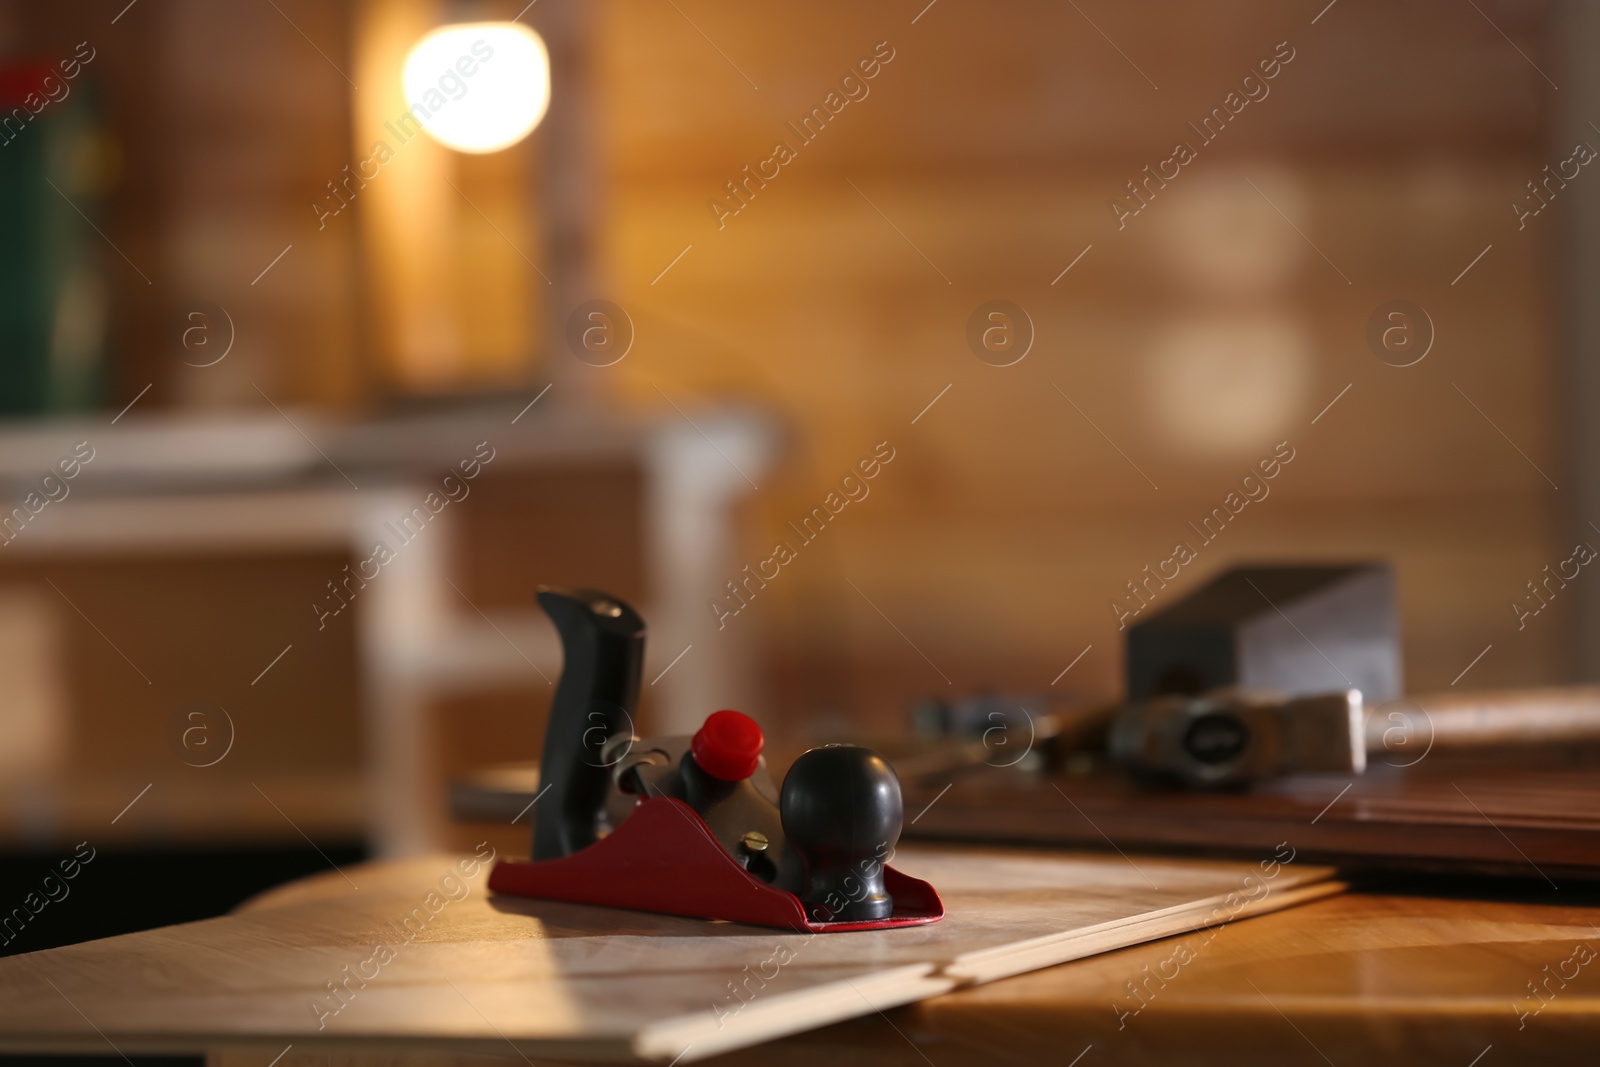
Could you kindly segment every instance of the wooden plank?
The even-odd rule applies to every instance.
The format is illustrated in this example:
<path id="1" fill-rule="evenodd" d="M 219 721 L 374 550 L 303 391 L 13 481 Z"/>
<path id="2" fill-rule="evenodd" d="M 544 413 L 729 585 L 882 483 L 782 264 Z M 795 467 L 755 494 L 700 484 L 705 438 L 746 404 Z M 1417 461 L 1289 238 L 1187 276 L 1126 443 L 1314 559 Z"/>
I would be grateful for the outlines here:
<path id="1" fill-rule="evenodd" d="M 992 979 L 1338 893 L 1331 869 L 1275 861 L 1225 862 L 924 847 L 900 851 L 896 866 L 935 882 L 945 897 L 948 918 L 929 927 L 850 934 L 813 935 L 486 894 L 483 865 L 440 855 L 331 873 L 267 894 L 236 915 L 0 960 L 0 1048 L 12 1050 L 193 1052 L 217 1047 L 275 1054 L 285 1048 L 354 1051 L 388 1043 L 461 1055 L 518 1053 L 537 1060 L 687 1062 Z"/>
<path id="2" fill-rule="evenodd" d="M 1572 899 L 1571 889 L 1496 893 L 1497 899 L 1462 897 L 1457 884 L 1413 884 L 1397 894 L 1349 893 L 1235 926 L 1155 942 L 933 998 L 879 1016 L 873 1014 L 719 1057 L 715 1067 L 953 1067 L 1040 1063 L 1092 1065 L 1233 1067 L 1240 1063 L 1403 1064 L 1413 1067 L 1587 1062 L 1600 1031 L 1600 995 L 1574 946 L 1599 947 L 1600 906 Z M 336 1061 L 346 1067 L 463 1067 L 463 1059 L 398 1050 Z M 268 1067 L 278 1049 L 213 1057 L 213 1067 Z M 298 1046 L 275 1067 L 309 1067 L 323 1061 L 298 1057 Z M 523 1064 L 509 1051 L 495 1063 Z"/>
<path id="3" fill-rule="evenodd" d="M 1535 879 L 1600 879 L 1600 789 L 1592 769 L 1568 758 L 1579 750 L 1569 747 L 1563 754 L 1509 765 L 1438 754 L 1411 769 L 1373 764 L 1364 776 L 1315 775 L 1265 782 L 1245 791 L 1195 792 L 1143 788 L 1120 772 L 1107 770 L 1047 780 L 995 772 L 966 777 L 918 821 L 912 832 L 923 838 L 1001 840 L 1068 846 L 1103 845 L 1107 837 L 1124 847 L 1249 855 L 1290 837 L 1305 859 L 1352 868 L 1471 871 Z M 916 810 L 935 794 L 936 787 L 908 790 L 906 808 Z M 1070 798 L 1073 805 L 1062 804 L 1057 789 Z"/>
<path id="4" fill-rule="evenodd" d="M 1413 1067 L 1589 1062 L 1600 1027 L 1600 995 L 1590 976 L 1600 908 L 1571 899 L 1569 886 L 1490 900 L 1460 897 L 1458 883 L 1431 887 L 1422 882 L 1393 895 L 1350 893 L 1216 932 L 1153 943 L 920 1002 L 883 1018 L 865 1017 L 723 1057 L 716 1067 L 925 1067 L 924 1055 L 939 1067 L 987 1067 L 994 1064 L 1067 1064 L 1090 1048 L 1078 1067 L 1112 1063 L 1129 1067 L 1232 1067 L 1237 1064 L 1403 1064 Z M 1559 970 L 1576 979 L 1549 978 Z"/>

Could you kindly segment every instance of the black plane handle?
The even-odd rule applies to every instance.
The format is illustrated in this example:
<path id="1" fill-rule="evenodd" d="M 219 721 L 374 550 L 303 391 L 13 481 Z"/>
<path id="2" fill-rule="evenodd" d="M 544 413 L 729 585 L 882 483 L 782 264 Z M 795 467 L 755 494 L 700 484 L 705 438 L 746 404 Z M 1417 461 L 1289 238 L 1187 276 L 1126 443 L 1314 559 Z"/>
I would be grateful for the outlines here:
<path id="1" fill-rule="evenodd" d="M 594 589 L 542 589 L 538 594 L 539 605 L 556 625 L 563 645 L 564 664 L 551 707 L 540 765 L 540 786 L 543 797 L 535 806 L 533 860 L 558 859 L 595 842 L 609 787 L 610 769 L 605 765 L 602 750 L 611 735 L 632 731 L 640 687 L 646 626 L 639 614 L 619 598 Z"/>

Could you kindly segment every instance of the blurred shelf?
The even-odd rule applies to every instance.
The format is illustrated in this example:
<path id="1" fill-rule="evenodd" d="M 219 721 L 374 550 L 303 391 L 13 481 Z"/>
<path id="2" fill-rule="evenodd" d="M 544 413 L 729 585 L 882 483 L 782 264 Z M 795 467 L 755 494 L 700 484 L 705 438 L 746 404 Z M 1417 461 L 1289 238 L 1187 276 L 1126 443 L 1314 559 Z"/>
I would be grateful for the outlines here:
<path id="1" fill-rule="evenodd" d="M 720 409 L 695 413 L 693 428 L 677 415 L 666 418 L 622 418 L 588 409 L 564 408 L 550 400 L 527 409 L 532 394 L 495 403 L 483 402 L 440 410 L 359 420 L 334 418 L 310 409 L 140 416 L 136 409 L 109 426 L 103 415 L 0 421 L 0 485 L 35 483 L 81 440 L 96 450 L 70 488 L 87 493 L 224 492 L 315 485 L 364 488 L 412 482 L 418 475 L 453 469 L 480 442 L 489 441 L 500 464 L 637 459 L 666 434 L 688 431 L 705 445 L 745 456 L 764 466 L 775 444 L 771 419 L 754 411 Z"/>
<path id="2" fill-rule="evenodd" d="M 662 417 L 629 418 L 557 404 L 530 394 L 367 420 L 336 419 L 300 409 L 197 415 L 120 416 L 0 423 L 0 486 L 19 498 L 83 440 L 95 449 L 62 498 L 40 513 L 40 529 L 11 543 L 11 558 L 34 560 L 69 555 L 117 560 L 162 554 L 335 552 L 362 559 L 397 536 L 393 527 L 439 489 L 441 478 L 484 447 L 493 448 L 493 476 L 512 469 L 589 477 L 598 466 L 627 464 L 638 471 L 641 571 L 647 572 L 653 649 L 664 668 L 695 648 L 653 691 L 656 719 L 668 730 L 692 729 L 709 709 L 727 701 L 748 661 L 731 637 L 719 637 L 704 598 L 736 570 L 735 504 L 774 459 L 779 435 L 765 416 L 736 409 L 676 411 Z M 274 796 L 308 836 L 365 837 L 380 856 L 405 855 L 440 847 L 445 827 L 431 772 L 436 747 L 428 732 L 428 703 L 440 695 L 526 684 L 553 685 L 560 669 L 560 646 L 547 620 L 534 610 L 481 612 L 450 578 L 468 532 L 457 507 L 426 518 L 427 537 L 404 538 L 404 562 L 363 588 L 356 645 L 360 659 L 365 779 L 355 783 L 283 778 L 289 804 Z M 101 833 L 198 838 L 299 836 L 252 785 L 198 774 L 181 786 L 159 784 L 110 832 L 108 821 L 147 781 L 49 783 L 34 794 L 15 786 L 0 804 L 0 833 L 23 840 Z M 550 509 L 581 506 L 553 498 Z M 172 799 L 150 803 L 170 787 Z"/>

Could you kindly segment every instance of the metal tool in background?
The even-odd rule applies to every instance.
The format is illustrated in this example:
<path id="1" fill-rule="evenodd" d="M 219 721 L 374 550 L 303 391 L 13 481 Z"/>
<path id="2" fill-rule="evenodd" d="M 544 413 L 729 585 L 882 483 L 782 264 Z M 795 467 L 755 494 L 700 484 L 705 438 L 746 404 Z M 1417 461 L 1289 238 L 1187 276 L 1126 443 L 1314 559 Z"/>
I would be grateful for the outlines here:
<path id="1" fill-rule="evenodd" d="M 1369 705 L 1399 697 L 1404 690 L 1396 584 L 1392 568 L 1383 562 L 1336 565 L 1244 566 L 1228 569 L 1185 595 L 1163 604 L 1162 593 L 1147 587 L 1140 592 L 1152 598 L 1125 632 L 1126 701 L 1131 705 L 1171 694 L 1193 696 L 1220 689 L 1272 692 L 1292 697 L 1358 688 Z"/>
<path id="2" fill-rule="evenodd" d="M 1413 765 L 1432 752 L 1489 752 L 1511 747 L 1600 745 L 1600 687 L 1567 687 L 1400 698 L 1400 651 L 1393 574 L 1385 564 L 1234 568 L 1134 624 L 1127 632 L 1128 703 L 1035 711 L 1052 705 L 1040 698 L 982 695 L 917 710 L 915 722 L 943 727 L 948 739 L 941 748 L 895 762 L 906 778 L 928 780 L 987 767 L 1013 767 L 1017 773 L 1049 773 L 1069 768 L 1092 769 L 1108 761 L 1142 781 L 1194 788 L 1225 788 L 1295 774 L 1362 774 L 1375 758 L 1392 768 Z M 996 734 L 1006 741 L 1026 737 L 1033 742 L 1028 760 L 1011 763 L 997 758 Z"/>
<path id="3" fill-rule="evenodd" d="M 1363 773 L 1367 764 L 1361 691 L 1353 689 L 1291 699 L 1224 689 L 1198 697 L 1169 696 L 1126 707 L 1113 716 L 1108 734 L 1108 753 L 1114 762 L 1138 774 L 1168 778 L 1193 787 L 1219 787 L 1295 773 Z"/>
<path id="4" fill-rule="evenodd" d="M 1392 700 L 1365 709 L 1359 690 L 1292 698 L 1224 691 L 1196 697 L 1166 697 L 1124 709 L 1112 719 L 1108 750 L 1113 761 L 1136 774 L 1198 787 L 1234 785 L 1293 774 L 1335 773 L 1361 775 L 1373 761 L 1395 768 L 1413 767 L 1431 754 L 1509 754 L 1515 750 L 1565 748 L 1573 755 L 1588 747 L 1600 755 L 1600 685 L 1450 692 Z"/>
<path id="5" fill-rule="evenodd" d="M 1294 773 L 1361 773 L 1366 763 L 1362 698 L 1357 690 L 1290 698 L 1279 694 L 1223 689 L 1198 696 L 1169 695 L 1129 705 L 1096 704 L 1065 706 L 1044 714 L 1030 709 L 1048 705 L 1036 698 L 984 696 L 971 701 L 979 707 L 991 707 L 980 720 L 968 721 L 958 714 L 951 717 L 952 734 L 936 747 L 894 755 L 895 768 L 907 781 L 930 781 L 967 773 L 1007 773 L 1042 776 L 1114 765 L 1151 784 L 1165 783 L 1201 788 L 1227 786 Z"/>
<path id="6" fill-rule="evenodd" d="M 1396 587 L 1392 568 L 1379 562 L 1334 565 L 1248 566 L 1233 568 L 1133 623 L 1126 636 L 1127 705 L 1113 713 L 1108 732 L 1108 752 L 1112 761 L 1142 778 L 1196 787 L 1224 787 L 1288 774 L 1328 772 L 1359 774 L 1366 770 L 1363 705 L 1399 696 L 1402 676 Z"/>
<path id="7" fill-rule="evenodd" d="M 1024 698 L 1002 698 L 1012 711 L 984 728 L 894 756 L 895 768 L 907 782 L 944 782 L 961 773 L 1007 773 L 1036 777 L 1064 772 L 1095 770 L 1109 763 L 1148 783 L 1202 788 L 1235 786 L 1296 774 L 1362 774 L 1374 761 L 1391 768 L 1412 767 L 1432 753 L 1462 755 L 1559 748 L 1575 755 L 1589 749 L 1600 758 L 1600 685 L 1433 693 L 1368 706 L 1357 689 L 1293 697 L 1229 688 L 1195 696 L 1168 695 L 1137 704 L 1084 706 L 1035 715 Z M 1033 746 L 1022 761 L 1008 754 L 1030 741 Z"/>
<path id="8" fill-rule="evenodd" d="M 1489 752 L 1503 747 L 1600 742 L 1600 687 L 1581 687 L 1439 694 L 1403 699 L 1396 585 L 1387 564 L 1367 563 L 1332 566 L 1250 566 L 1227 571 L 1130 628 L 1126 639 L 1129 704 L 1112 715 L 1107 752 L 1117 764 L 1141 777 L 1196 787 L 1232 786 L 1293 774 L 1361 774 L 1375 757 L 1392 767 L 1412 765 L 1431 752 Z"/>

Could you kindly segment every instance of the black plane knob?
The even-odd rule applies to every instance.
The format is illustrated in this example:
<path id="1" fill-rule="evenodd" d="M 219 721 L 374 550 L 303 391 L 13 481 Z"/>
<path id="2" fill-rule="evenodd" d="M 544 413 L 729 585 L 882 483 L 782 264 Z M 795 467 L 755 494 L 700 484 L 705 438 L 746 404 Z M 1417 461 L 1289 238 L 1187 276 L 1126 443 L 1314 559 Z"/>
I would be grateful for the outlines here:
<path id="1" fill-rule="evenodd" d="M 904 813 L 899 780 L 886 760 L 868 748 L 836 744 L 805 752 L 792 766 L 781 788 L 780 805 L 783 828 L 789 843 L 804 860 L 807 872 L 806 891 L 800 895 L 810 917 L 819 921 L 856 921 L 884 919 L 892 914 L 894 901 L 884 888 L 883 867 L 900 835 Z"/>

